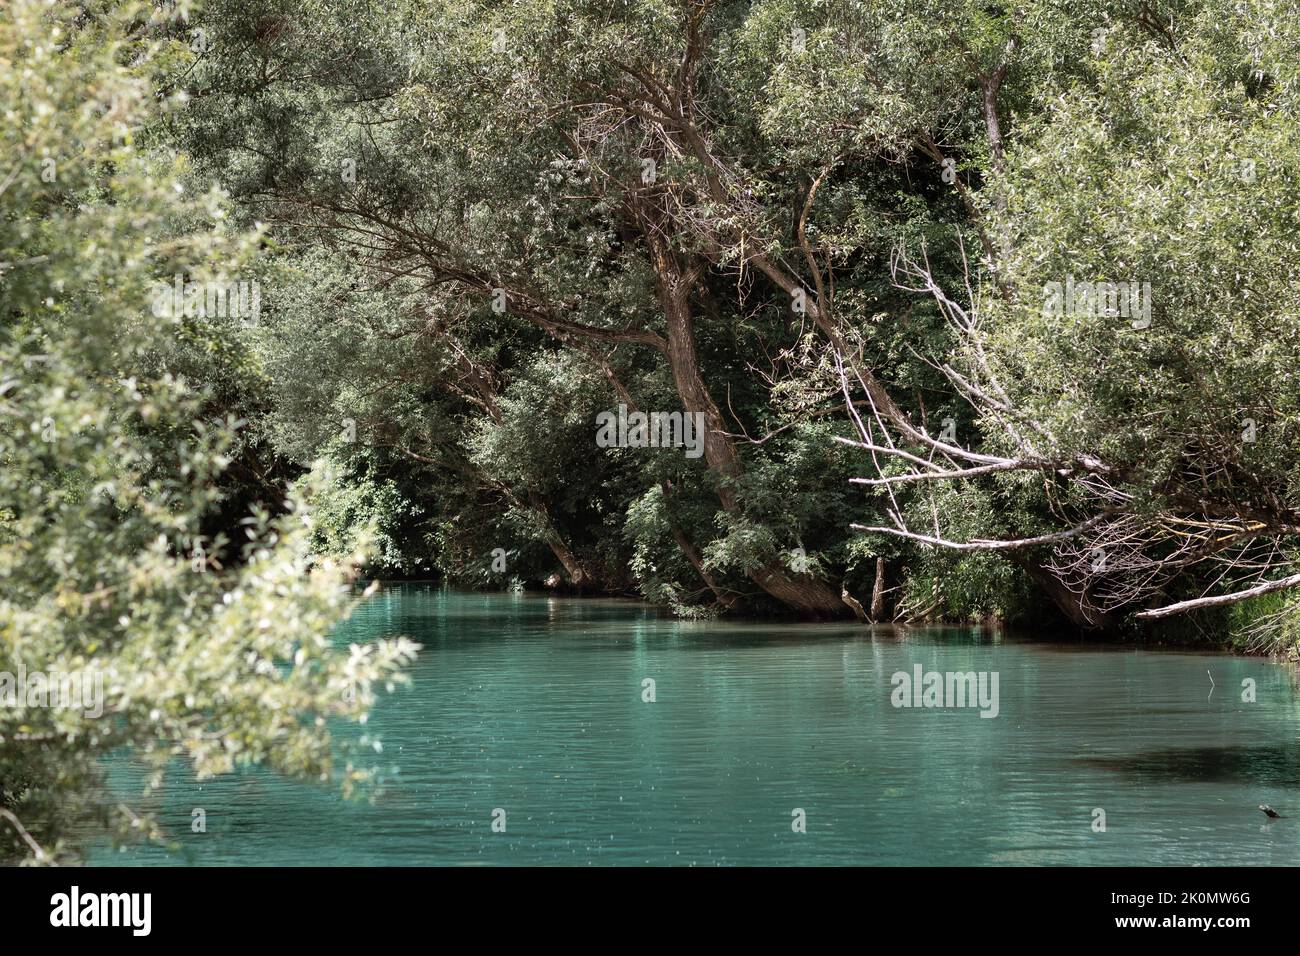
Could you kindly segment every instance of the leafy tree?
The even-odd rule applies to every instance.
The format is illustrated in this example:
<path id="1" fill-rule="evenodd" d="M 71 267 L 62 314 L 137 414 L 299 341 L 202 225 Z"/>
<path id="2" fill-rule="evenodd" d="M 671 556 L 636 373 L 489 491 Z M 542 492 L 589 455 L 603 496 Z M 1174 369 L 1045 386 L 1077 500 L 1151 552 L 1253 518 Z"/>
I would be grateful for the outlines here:
<path id="1" fill-rule="evenodd" d="M 254 763 L 313 779 L 333 776 L 349 788 L 366 778 L 366 769 L 349 758 L 336 765 L 330 719 L 364 720 L 378 687 L 398 682 L 415 646 L 402 639 L 346 649 L 333 646 L 329 631 L 351 606 L 351 563 L 312 558 L 304 544 L 312 517 L 296 499 L 279 520 L 259 509 L 239 524 L 241 561 L 230 567 L 203 526 L 222 496 L 218 482 L 239 440 L 237 422 L 205 417 L 214 399 L 167 359 L 185 350 L 185 316 L 155 314 L 159 280 L 227 284 L 249 265 L 258 237 L 230 228 L 220 191 L 197 193 L 184 187 L 185 160 L 140 138 L 148 125 L 183 103 L 179 94 L 156 98 L 151 75 L 176 69 L 189 56 L 143 8 L 111 6 L 78 11 L 14 0 L 0 23 L 0 97 L 5 113 L 0 228 L 0 463 L 0 790 L 0 855 L 44 862 L 76 854 L 72 831 L 92 822 L 124 834 L 157 832 L 145 815 L 101 803 L 99 759 L 124 747 L 147 765 L 154 789 L 174 762 L 182 761 L 201 778 Z M 36 680 L 76 674 L 84 690 L 80 700 L 41 695 Z"/>
<path id="2" fill-rule="evenodd" d="M 190 74 L 196 106 L 175 124 L 179 140 L 218 170 L 252 215 L 300 243 L 349 250 L 358 282 L 392 291 L 407 358 L 430 348 L 458 356 L 437 377 L 471 381 L 489 434 L 500 426 L 481 391 L 506 394 L 532 372 L 501 346 L 505 338 L 566 356 L 606 381 L 607 398 L 584 409 L 588 422 L 614 399 L 634 408 L 678 408 L 705 416 L 704 482 L 677 475 L 671 499 L 700 514 L 681 494 L 713 498 L 701 524 L 676 526 L 671 536 L 693 570 L 690 591 L 712 577 L 716 597 L 741 591 L 803 614 L 849 614 L 841 598 L 845 531 L 825 521 L 852 492 L 843 486 L 784 500 L 787 517 L 771 528 L 779 490 L 764 478 L 799 462 L 809 486 L 828 453 L 807 454 L 811 432 L 793 430 L 801 417 L 829 418 L 839 387 L 823 381 L 818 402 L 787 408 L 769 385 L 795 373 L 801 324 L 821 313 L 794 296 L 814 289 L 784 264 L 808 239 L 788 224 L 822 182 L 789 161 L 796 153 L 748 107 L 743 95 L 767 67 L 737 47 L 756 29 L 738 5 L 517 5 L 504 17 L 493 5 L 396 7 L 383 23 L 338 6 L 295 17 L 293 4 L 255 11 L 236 2 L 210 6 L 215 53 Z M 602 499 L 599 488 L 572 486 L 572 473 L 552 458 L 550 476 L 507 469 L 498 478 L 529 511 L 573 584 L 593 578 L 582 532 Z M 823 193 L 856 217 L 908 184 L 883 157 L 850 183 Z M 548 450 L 573 446 L 545 407 L 529 406 L 534 432 Z M 598 487 L 621 481 L 622 460 L 600 463 Z M 889 241 L 877 232 L 866 255 L 887 262 Z M 932 384 L 939 378 L 907 360 L 896 369 Z M 771 378 L 754 378 L 752 357 L 775 359 Z M 784 557 L 797 549 L 814 558 L 802 572 Z M 856 294 L 893 294 L 877 277 Z M 844 242 L 863 242 L 860 230 L 850 225 Z M 931 204 L 924 191 L 914 199 L 921 212 Z M 272 78 L 249 89 L 249 74 Z M 308 84 L 274 79 L 310 75 Z M 560 498 L 585 497 L 576 510 Z M 934 203 L 953 205 L 934 188 Z M 654 464 L 644 478 L 660 483 Z"/>
<path id="3" fill-rule="evenodd" d="M 1158 16 L 1145 4 L 1096 28 L 1074 70 L 1029 74 L 1020 99 L 1033 105 L 999 155 L 990 132 L 984 184 L 973 200 L 992 252 L 960 285 L 947 282 L 916 258 L 901 263 L 902 281 L 931 297 L 962 337 L 945 370 L 978 412 L 982 448 L 942 449 L 927 435 L 911 444 L 940 452 L 944 465 L 908 466 L 881 481 L 933 486 L 936 481 L 989 482 L 1007 502 L 1041 500 L 1046 506 L 1009 522 L 964 516 L 942 531 L 915 512 L 888 532 L 916 536 L 906 527 L 923 524 L 925 540 L 950 548 L 1038 553 L 1045 586 L 1085 625 L 1110 627 L 1233 602 L 1300 583 L 1296 570 L 1297 460 L 1289 435 L 1296 419 L 1297 299 L 1292 275 L 1299 204 L 1285 173 L 1297 160 L 1295 26 L 1269 4 L 1185 3 Z M 1046 61 L 1061 32 L 1026 30 L 1009 63 Z"/>

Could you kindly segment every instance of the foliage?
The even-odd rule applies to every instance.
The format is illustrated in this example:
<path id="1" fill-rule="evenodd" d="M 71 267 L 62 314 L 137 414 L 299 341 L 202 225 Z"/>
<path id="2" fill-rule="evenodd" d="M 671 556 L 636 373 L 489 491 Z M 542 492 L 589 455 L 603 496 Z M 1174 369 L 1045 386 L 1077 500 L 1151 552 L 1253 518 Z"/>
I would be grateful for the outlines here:
<path id="1" fill-rule="evenodd" d="M 0 418 L 0 581 L 0 669 L 10 674 L 79 674 L 103 692 L 84 707 L 53 708 L 19 690 L 0 712 L 0 854 L 50 862 L 75 853 L 72 830 L 91 822 L 150 836 L 155 824 L 127 808 L 105 808 L 98 797 L 100 757 L 126 747 L 147 766 L 152 789 L 177 760 L 202 778 L 256 763 L 296 776 L 337 779 L 349 789 L 366 778 L 366 769 L 349 757 L 337 764 L 328 721 L 364 720 L 378 688 L 398 683 L 415 647 L 403 639 L 344 650 L 331 644 L 330 630 L 352 605 L 350 562 L 314 559 L 305 545 L 311 518 L 300 497 L 288 502 L 280 519 L 261 508 L 227 530 L 240 536 L 238 565 L 226 565 L 221 541 L 204 535 L 204 523 L 222 497 L 219 481 L 239 442 L 237 421 L 209 419 L 216 391 L 186 377 L 199 360 L 183 316 L 159 317 L 152 310 L 154 282 L 181 273 L 193 281 L 230 282 L 254 255 L 258 235 L 231 229 L 221 192 L 188 189 L 183 156 L 149 146 L 136 135 L 183 105 L 179 93 L 157 98 L 149 76 L 185 60 L 175 43 L 151 35 L 162 27 L 141 8 L 71 10 L 15 0 L 0 23 L 0 97 L 5 113 L 0 232 Z"/>

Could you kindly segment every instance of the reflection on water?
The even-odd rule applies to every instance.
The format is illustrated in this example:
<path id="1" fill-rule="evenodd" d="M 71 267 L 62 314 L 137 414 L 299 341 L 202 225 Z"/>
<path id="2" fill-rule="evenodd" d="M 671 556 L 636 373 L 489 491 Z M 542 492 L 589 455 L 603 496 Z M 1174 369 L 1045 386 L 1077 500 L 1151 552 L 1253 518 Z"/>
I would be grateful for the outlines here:
<path id="1" fill-rule="evenodd" d="M 1148 782 L 1175 780 L 1187 782 L 1227 782 L 1242 781 L 1275 788 L 1300 788 L 1300 745 L 1295 740 L 1264 746 L 1214 746 L 1156 750 L 1115 757 L 1088 758 L 1083 762 L 1108 771 L 1123 773 Z"/>
<path id="2" fill-rule="evenodd" d="M 368 728 L 383 738 L 384 789 L 370 802 L 344 802 L 333 791 L 253 772 L 201 785 L 175 774 L 154 809 L 180 848 L 96 849 L 91 862 L 237 864 L 1300 864 L 1300 700 L 1287 670 L 1261 660 L 1028 642 L 962 627 L 903 631 L 854 625 L 673 621 L 635 603 L 525 595 L 464 595 L 413 585 L 386 590 L 361 608 L 337 636 L 345 643 L 404 632 L 424 644 L 411 687 L 384 701 Z M 1000 715 L 983 720 L 976 709 L 896 709 L 890 705 L 890 676 L 918 665 L 927 671 L 998 672 Z M 124 761 L 113 768 L 114 787 L 132 793 L 133 770 Z M 190 833 L 191 810 L 205 809 L 208 832 Z M 1244 678 L 1256 681 L 1257 703 L 1240 700 Z M 1093 809 L 1106 810 L 1107 832 L 1092 832 Z M 795 809 L 806 812 L 807 833 L 790 828 Z M 1258 804 L 1274 805 L 1285 819 L 1265 821 Z M 655 680 L 655 702 L 642 702 L 643 679 Z M 505 811 L 506 832 L 490 827 L 497 807 Z"/>

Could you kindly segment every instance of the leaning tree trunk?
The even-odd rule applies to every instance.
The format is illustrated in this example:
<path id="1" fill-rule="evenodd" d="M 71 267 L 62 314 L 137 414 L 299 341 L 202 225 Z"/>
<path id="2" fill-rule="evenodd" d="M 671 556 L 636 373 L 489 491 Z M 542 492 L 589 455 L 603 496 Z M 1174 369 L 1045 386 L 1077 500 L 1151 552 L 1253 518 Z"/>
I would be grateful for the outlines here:
<path id="1" fill-rule="evenodd" d="M 1012 561 L 1024 570 L 1038 587 L 1050 598 L 1055 605 L 1074 626 L 1084 630 L 1113 630 L 1119 625 L 1116 617 L 1092 606 L 1087 600 L 1087 591 L 1077 593 L 1064 585 L 1055 575 L 1032 556 L 1023 554 L 1012 554 Z"/>
<path id="2" fill-rule="evenodd" d="M 679 548 L 705 584 L 714 595 L 718 604 L 725 608 L 730 608 L 735 604 L 736 596 L 722 588 L 709 571 L 702 556 L 671 513 L 671 506 L 665 501 L 665 512 L 668 523 Z"/>
<path id="3" fill-rule="evenodd" d="M 528 505 L 541 520 L 545 529 L 544 540 L 565 571 L 571 587 L 579 591 L 587 589 L 593 582 L 592 577 L 555 527 L 545 503 L 537 493 L 531 490 L 528 494 Z"/>
<path id="4" fill-rule="evenodd" d="M 534 489 L 528 488 L 525 501 L 505 483 L 483 476 L 485 480 L 497 485 L 508 498 L 522 509 L 532 511 L 544 528 L 543 540 L 564 570 L 571 586 L 580 591 L 592 586 L 594 580 L 553 522 L 544 498 Z M 462 387 L 444 379 L 441 384 L 454 394 L 480 406 L 497 425 L 502 425 L 503 418 L 498 399 L 498 389 L 494 375 L 475 362 L 447 330 L 439 330 L 440 337 L 452 344 L 460 370 L 464 375 Z"/>
<path id="5" fill-rule="evenodd" d="M 721 412 L 709 393 L 700 371 L 689 299 L 697 272 L 679 269 L 668 250 L 659 245 L 654 256 L 667 329 L 667 354 L 679 398 L 688 413 L 702 412 L 704 417 L 704 455 L 706 463 L 718 480 L 717 492 L 723 509 L 734 514 L 740 511 L 732 483 L 744 472 L 740 456 L 734 443 L 727 435 Z M 774 562 L 749 572 L 749 576 L 769 595 L 791 608 L 813 615 L 844 616 L 849 609 L 839 595 L 826 583 L 810 576 L 794 574 Z"/>

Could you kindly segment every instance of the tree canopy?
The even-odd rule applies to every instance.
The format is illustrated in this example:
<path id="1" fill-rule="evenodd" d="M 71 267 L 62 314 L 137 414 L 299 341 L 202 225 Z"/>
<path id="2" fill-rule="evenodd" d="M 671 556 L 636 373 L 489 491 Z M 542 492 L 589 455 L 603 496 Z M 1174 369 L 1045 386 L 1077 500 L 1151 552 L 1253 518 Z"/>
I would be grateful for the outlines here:
<path id="1" fill-rule="evenodd" d="M 638 590 L 684 610 L 763 608 L 816 616 L 847 614 L 885 566 L 899 615 L 1020 615 L 1031 592 L 1044 590 L 1075 623 L 1109 628 L 1176 599 L 1249 587 L 1290 569 L 1295 460 L 1283 435 L 1294 412 L 1293 263 L 1294 33 L 1274 5 L 1259 3 L 1020 4 L 881 2 L 394 4 L 378 19 L 362 5 L 231 2 L 206 6 L 213 45 L 185 75 L 194 103 L 168 125 L 177 143 L 232 192 L 245 217 L 271 223 L 292 278 L 279 284 L 259 344 L 283 396 L 267 417 L 282 450 L 303 458 L 328 450 L 392 492 L 375 510 L 405 509 L 406 547 L 453 579 L 492 580 L 490 553 L 511 553 L 510 577 L 537 580 L 557 570 L 574 587 Z M 592 448 L 593 416 L 620 403 L 629 409 L 698 412 L 707 426 L 702 462 L 666 451 Z M 1069 290 L 1069 308 L 1052 308 L 1050 288 Z M 356 422 L 355 441 L 338 442 L 339 421 Z"/>

